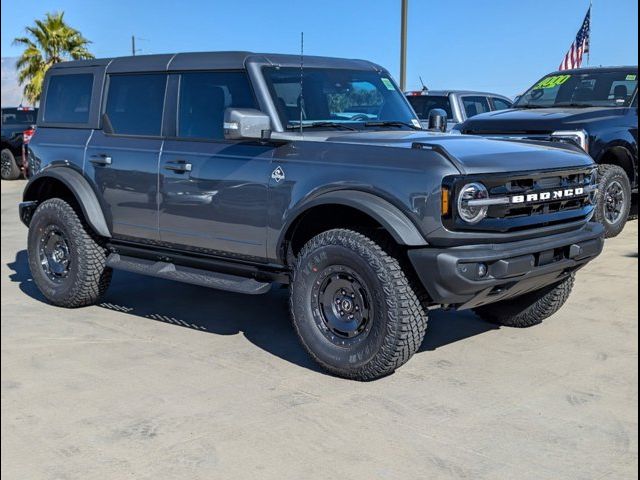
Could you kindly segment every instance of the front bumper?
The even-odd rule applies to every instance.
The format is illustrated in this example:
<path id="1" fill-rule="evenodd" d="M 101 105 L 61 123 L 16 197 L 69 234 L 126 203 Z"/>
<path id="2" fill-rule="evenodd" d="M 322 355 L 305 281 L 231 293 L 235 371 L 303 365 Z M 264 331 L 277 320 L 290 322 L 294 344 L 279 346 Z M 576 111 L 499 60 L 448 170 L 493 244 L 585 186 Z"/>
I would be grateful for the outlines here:
<path id="1" fill-rule="evenodd" d="M 581 230 L 546 237 L 509 243 L 476 245 L 440 249 L 434 248 L 413 249 L 408 252 L 410 261 L 434 304 L 449 305 L 463 310 L 515 297 L 544 287 L 562 280 L 600 254 L 604 244 L 604 227 L 597 223 L 588 223 Z M 483 264 L 487 271 L 485 277 L 478 274 Z"/>

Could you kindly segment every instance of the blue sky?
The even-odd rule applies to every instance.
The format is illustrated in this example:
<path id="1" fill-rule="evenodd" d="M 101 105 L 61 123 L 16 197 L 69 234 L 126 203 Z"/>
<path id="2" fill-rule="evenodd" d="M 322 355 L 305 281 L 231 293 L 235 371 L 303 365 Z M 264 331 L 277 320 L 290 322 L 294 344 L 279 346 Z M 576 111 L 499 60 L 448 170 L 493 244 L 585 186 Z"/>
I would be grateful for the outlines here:
<path id="1" fill-rule="evenodd" d="M 299 32 L 305 32 L 305 54 L 366 58 L 385 66 L 398 79 L 399 73 L 400 0 L 336 0 L 310 1 L 272 0 L 198 1 L 136 0 L 69 0 L 22 2 L 3 0 L 1 4 L 2 57 L 19 55 L 20 51 L 11 45 L 12 38 L 22 34 L 25 26 L 48 11 L 65 11 L 66 20 L 92 41 L 91 49 L 97 57 L 130 55 L 130 36 L 135 33 L 141 53 L 217 50 L 245 50 L 289 53 L 299 53 Z M 408 88 L 419 88 L 419 74 L 430 88 L 460 88 L 490 90 L 512 96 L 522 91 L 541 76 L 557 67 L 576 34 L 588 7 L 588 0 L 459 0 L 452 2 L 429 0 L 409 0 Z M 638 55 L 638 4 L 636 0 L 594 0 L 591 65 L 636 64 Z"/>

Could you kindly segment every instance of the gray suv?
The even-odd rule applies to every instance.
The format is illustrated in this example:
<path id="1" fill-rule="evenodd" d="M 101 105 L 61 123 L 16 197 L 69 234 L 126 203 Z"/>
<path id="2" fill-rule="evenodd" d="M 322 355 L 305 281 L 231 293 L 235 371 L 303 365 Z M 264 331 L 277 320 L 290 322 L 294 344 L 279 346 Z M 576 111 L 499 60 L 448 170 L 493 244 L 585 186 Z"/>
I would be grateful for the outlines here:
<path id="1" fill-rule="evenodd" d="M 485 92 L 462 90 L 423 90 L 406 92 L 407 98 L 414 109 L 423 126 L 428 128 L 429 115 L 435 109 L 441 109 L 447 114 L 447 130 L 449 131 L 469 118 L 479 114 L 493 111 L 509 109 L 513 103 L 509 98 L 498 94 Z"/>
<path id="2" fill-rule="evenodd" d="M 52 304 L 71 308 L 94 304 L 107 291 L 113 268 L 246 294 L 267 293 L 272 283 L 289 284 L 293 325 L 307 352 L 330 373 L 365 381 L 387 375 L 407 361 L 423 342 L 429 308 L 473 309 L 482 318 L 505 326 L 524 327 L 539 323 L 562 307 L 571 291 L 576 271 L 600 253 L 603 245 L 603 227 L 591 222 L 595 178 L 593 161 L 576 146 L 443 135 L 422 130 L 413 110 L 385 68 L 366 61 L 316 57 L 295 56 L 241 52 L 223 52 L 144 56 L 76 61 L 53 66 L 45 77 L 37 128 L 26 150 L 34 173 L 24 191 L 19 215 L 28 228 L 29 263 L 35 284 Z"/>

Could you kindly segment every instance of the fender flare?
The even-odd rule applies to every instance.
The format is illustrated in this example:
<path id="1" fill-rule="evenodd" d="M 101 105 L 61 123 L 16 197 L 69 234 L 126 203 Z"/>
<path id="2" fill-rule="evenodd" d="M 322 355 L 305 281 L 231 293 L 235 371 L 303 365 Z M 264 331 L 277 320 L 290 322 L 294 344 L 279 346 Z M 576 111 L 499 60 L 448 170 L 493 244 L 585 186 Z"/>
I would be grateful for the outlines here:
<path id="1" fill-rule="evenodd" d="M 374 219 L 387 230 L 398 244 L 409 246 L 428 246 L 427 242 L 416 226 L 401 210 L 386 200 L 373 194 L 356 190 L 339 190 L 322 194 L 305 202 L 295 210 L 295 212 L 286 223 L 281 233 L 278 245 L 282 246 L 286 235 L 295 221 L 301 217 L 304 213 L 317 206 L 335 204 L 343 205 L 357 209 Z"/>
<path id="2" fill-rule="evenodd" d="M 109 238 L 112 236 L 102 209 L 95 193 L 88 181 L 84 178 L 82 174 L 70 168 L 60 167 L 54 167 L 43 170 L 31 178 L 24 189 L 23 196 L 23 202 L 34 201 L 38 201 L 37 195 L 39 190 L 38 186 L 48 178 L 54 179 L 63 183 L 73 194 L 81 208 L 85 219 L 91 228 L 100 236 Z"/>

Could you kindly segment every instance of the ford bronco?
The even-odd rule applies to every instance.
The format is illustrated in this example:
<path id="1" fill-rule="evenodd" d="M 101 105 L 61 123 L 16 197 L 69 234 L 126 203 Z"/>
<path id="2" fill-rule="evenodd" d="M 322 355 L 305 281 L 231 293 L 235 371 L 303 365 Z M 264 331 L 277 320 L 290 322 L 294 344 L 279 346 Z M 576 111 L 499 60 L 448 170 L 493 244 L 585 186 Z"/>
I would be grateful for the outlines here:
<path id="1" fill-rule="evenodd" d="M 46 75 L 36 131 L 26 152 L 35 173 L 25 188 L 19 214 L 28 228 L 28 259 L 34 282 L 51 304 L 71 308 L 94 304 L 107 291 L 113 268 L 246 294 L 267 293 L 272 283 L 289 285 L 292 323 L 305 349 L 325 370 L 347 378 L 369 380 L 388 375 L 407 361 L 421 347 L 430 308 L 474 309 L 481 318 L 506 326 L 523 327 L 537 324 L 557 311 L 567 300 L 577 271 L 601 252 L 604 228 L 591 220 L 597 180 L 592 159 L 574 145 L 496 140 L 426 131 L 387 70 L 368 61 L 331 58 L 298 56 L 241 52 L 217 52 L 84 60 L 54 65 Z"/>

